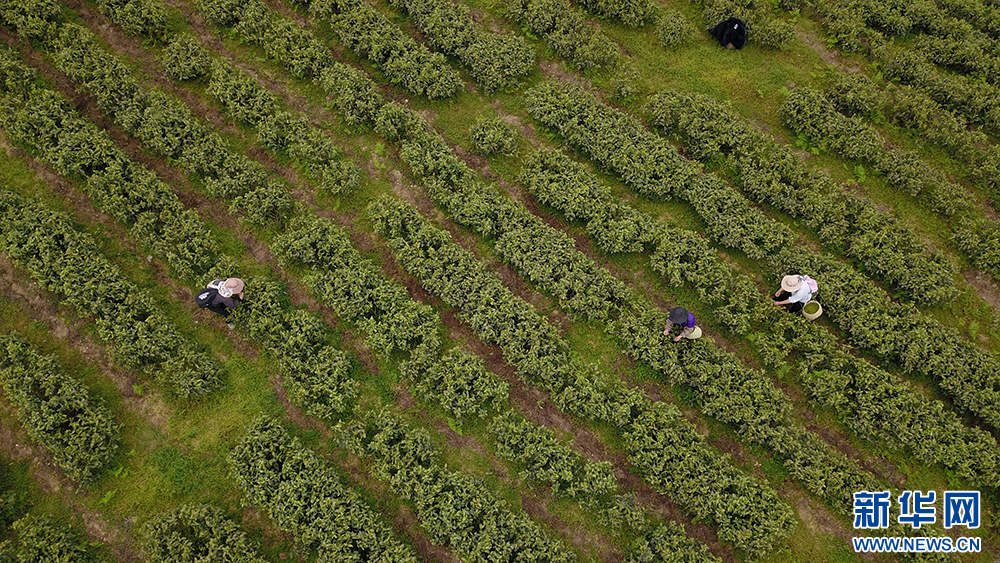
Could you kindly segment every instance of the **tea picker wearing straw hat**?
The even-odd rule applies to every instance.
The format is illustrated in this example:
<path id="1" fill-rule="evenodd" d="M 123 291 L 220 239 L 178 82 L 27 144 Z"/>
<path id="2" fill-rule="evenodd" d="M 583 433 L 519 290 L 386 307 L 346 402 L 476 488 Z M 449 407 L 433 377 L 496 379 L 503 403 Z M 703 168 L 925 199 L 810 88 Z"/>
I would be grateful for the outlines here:
<path id="1" fill-rule="evenodd" d="M 668 335 L 671 330 L 675 325 L 683 327 L 680 333 L 672 340 L 677 343 L 681 338 L 696 339 L 702 337 L 702 330 L 696 326 L 696 321 L 694 315 L 683 308 L 679 307 L 675 307 L 670 311 L 663 335 Z"/>
<path id="2" fill-rule="evenodd" d="M 811 285 L 808 281 L 807 276 L 797 275 L 787 275 L 782 278 L 781 287 L 774 295 L 773 304 L 777 306 L 784 306 L 788 312 L 799 313 L 805 305 L 811 300 L 813 291 Z"/>
<path id="3" fill-rule="evenodd" d="M 224 279 L 217 279 L 208 284 L 205 290 L 196 295 L 196 305 L 228 318 L 230 310 L 238 306 L 243 298 L 244 282 L 238 278 L 228 278 Z M 227 319 L 226 323 L 232 328 L 231 322 Z"/>

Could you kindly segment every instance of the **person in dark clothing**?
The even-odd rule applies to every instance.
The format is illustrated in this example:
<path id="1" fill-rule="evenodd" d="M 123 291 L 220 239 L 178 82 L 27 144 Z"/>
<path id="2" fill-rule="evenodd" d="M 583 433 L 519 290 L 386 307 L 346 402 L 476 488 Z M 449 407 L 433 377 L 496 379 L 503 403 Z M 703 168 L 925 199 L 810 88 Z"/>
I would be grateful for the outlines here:
<path id="1" fill-rule="evenodd" d="M 243 298 L 244 282 L 238 278 L 229 278 L 224 280 L 220 279 L 214 280 L 208 284 L 208 288 L 218 290 L 218 294 L 211 300 L 206 308 L 226 318 L 226 322 L 231 328 L 231 324 L 228 318 L 230 313 L 229 309 L 232 309 L 238 306 Z"/>
<path id="2" fill-rule="evenodd" d="M 696 321 L 694 315 L 683 308 L 679 307 L 675 307 L 669 313 L 668 319 L 663 333 L 666 337 L 675 325 L 683 327 L 681 331 L 672 341 L 677 342 L 682 338 L 696 339 L 702 336 L 701 328 L 696 326 Z"/>
<path id="3" fill-rule="evenodd" d="M 719 42 L 723 46 L 729 49 L 742 49 L 746 40 L 746 24 L 741 20 L 731 16 L 730 18 L 716 25 L 710 32 Z"/>

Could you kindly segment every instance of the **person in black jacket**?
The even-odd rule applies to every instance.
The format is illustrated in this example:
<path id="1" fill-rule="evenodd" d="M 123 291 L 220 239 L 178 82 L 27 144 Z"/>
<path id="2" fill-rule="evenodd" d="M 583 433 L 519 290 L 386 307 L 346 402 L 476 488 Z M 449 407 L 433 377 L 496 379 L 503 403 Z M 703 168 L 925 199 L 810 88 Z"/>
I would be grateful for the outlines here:
<path id="1" fill-rule="evenodd" d="M 731 16 L 730 18 L 716 25 L 710 32 L 719 42 L 723 46 L 729 49 L 742 49 L 746 40 L 746 24 L 741 20 Z"/>
<path id="2" fill-rule="evenodd" d="M 220 279 L 212 281 L 207 287 L 211 289 L 215 289 L 219 292 L 209 303 L 206 308 L 226 318 L 226 324 L 233 328 L 228 318 L 230 310 L 238 306 L 243 298 L 244 282 L 238 278 L 228 278 L 224 280 Z"/>

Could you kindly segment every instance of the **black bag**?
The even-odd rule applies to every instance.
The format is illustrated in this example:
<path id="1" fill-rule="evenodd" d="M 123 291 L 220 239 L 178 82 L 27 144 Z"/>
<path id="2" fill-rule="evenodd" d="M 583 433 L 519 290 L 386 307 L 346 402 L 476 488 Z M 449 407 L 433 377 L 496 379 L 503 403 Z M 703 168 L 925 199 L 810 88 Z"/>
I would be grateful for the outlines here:
<path id="1" fill-rule="evenodd" d="M 735 17 L 731 17 L 715 26 L 710 32 L 719 42 L 723 47 L 727 46 L 731 43 L 734 49 L 740 49 L 744 46 L 746 39 L 746 26 L 743 21 Z"/>
<path id="2" fill-rule="evenodd" d="M 200 308 L 207 308 L 215 297 L 219 294 L 218 289 L 212 288 L 205 288 L 195 296 L 195 303 Z"/>

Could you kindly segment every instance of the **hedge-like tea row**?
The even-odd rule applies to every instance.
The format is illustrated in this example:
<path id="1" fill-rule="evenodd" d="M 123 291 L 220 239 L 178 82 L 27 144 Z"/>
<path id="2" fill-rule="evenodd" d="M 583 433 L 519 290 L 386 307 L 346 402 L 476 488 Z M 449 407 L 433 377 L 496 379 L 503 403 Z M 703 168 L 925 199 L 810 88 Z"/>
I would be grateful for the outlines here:
<path id="1" fill-rule="evenodd" d="M 707 224 L 712 235 L 723 244 L 738 248 L 754 259 L 760 259 L 791 243 L 796 238 L 789 229 L 771 220 L 713 174 L 703 174 L 701 166 L 686 160 L 667 142 L 645 129 L 638 119 L 603 104 L 577 85 L 549 81 L 529 91 L 525 95 L 525 105 L 532 117 L 559 132 L 569 143 L 583 151 L 604 168 L 622 177 L 628 185 L 647 197 L 656 198 L 679 197 L 692 205 L 697 213 Z"/>
<path id="2" fill-rule="evenodd" d="M 961 42 L 972 44 L 990 40 L 987 35 L 970 23 L 947 14 L 947 3 L 939 3 L 928 0 L 854 0 L 849 3 L 833 3 L 816 0 L 805 0 L 804 4 L 815 10 L 820 17 L 820 23 L 835 42 L 843 49 L 849 51 L 866 51 L 877 56 L 885 53 L 891 38 L 904 36 L 910 33 L 919 33 L 918 42 L 929 35 L 941 38 L 953 38 Z"/>
<path id="3" fill-rule="evenodd" d="M 243 563 L 265 563 L 265 559 L 259 555 L 259 550 L 238 525 L 227 517 L 220 508 L 204 505 L 184 505 L 174 510 L 157 515 L 145 524 L 141 531 L 144 548 L 152 563 L 214 563 L 228 561 Z"/>
<path id="4" fill-rule="evenodd" d="M 403 112 L 392 132 L 403 140 L 401 156 L 418 176 L 423 176 L 432 198 L 452 217 L 487 237 L 496 237 L 495 252 L 526 278 L 559 299 L 563 308 L 573 314 L 609 322 L 618 319 L 619 325 L 613 331 L 625 342 L 631 353 L 654 364 L 657 368 L 697 389 L 699 399 L 711 414 L 736 427 L 745 439 L 779 448 L 783 458 L 789 461 L 795 475 L 804 479 L 809 489 L 832 501 L 850 493 L 848 485 L 861 486 L 869 477 L 803 429 L 786 424 L 791 405 L 762 373 L 746 369 L 736 357 L 711 348 L 696 347 L 690 354 L 673 355 L 656 325 L 665 323 L 652 304 L 633 297 L 626 287 L 576 249 L 571 240 L 529 213 L 524 207 L 505 198 L 494 189 L 478 182 L 473 171 L 456 157 L 440 137 L 412 115 L 407 118 Z M 399 113 L 402 109 L 388 104 L 376 113 L 376 131 L 380 131 L 380 118 L 388 111 Z M 690 374 L 722 372 L 723 376 L 703 377 Z M 748 396 L 741 405 L 730 400 L 732 396 Z M 826 476 L 837 475 L 837 485 L 825 482 Z M 678 370 L 677 365 L 687 365 L 687 370 Z"/>
<path id="5" fill-rule="evenodd" d="M 207 92 L 214 98 L 235 118 L 256 128 L 260 142 L 269 149 L 275 152 L 285 151 L 288 155 L 305 166 L 307 175 L 322 189 L 334 194 L 350 192 L 359 184 L 360 169 L 356 165 L 342 158 L 339 150 L 330 138 L 329 134 L 311 125 L 303 113 L 280 110 L 274 95 L 260 85 L 256 79 L 224 60 L 216 60 L 212 62 Z M 232 166 L 232 170 L 223 168 L 233 178 L 243 171 Z M 255 174 L 264 175 L 263 167 L 254 162 Z"/>
<path id="6" fill-rule="evenodd" d="M 3 48 L 0 53 L 0 90 L 4 103 L 0 111 L 0 123 L 14 142 L 26 147 L 61 174 L 86 180 L 85 191 L 98 207 L 129 227 L 135 238 L 149 245 L 154 255 L 163 259 L 184 278 L 205 270 L 213 255 L 207 229 L 195 212 L 186 210 L 167 185 L 157 178 L 153 172 L 133 161 L 113 143 L 108 134 L 81 116 L 58 94 L 48 89 L 35 87 L 36 75 L 21 63 L 16 54 Z"/>
<path id="7" fill-rule="evenodd" d="M 961 114 L 971 123 L 979 124 L 995 133 L 1000 131 L 1000 87 L 978 81 L 971 80 L 967 77 L 940 72 L 920 54 L 911 50 L 902 50 L 889 57 L 885 62 L 884 71 L 887 77 L 919 89 L 943 106 Z"/>
<path id="8" fill-rule="evenodd" d="M 803 221 L 819 233 L 820 240 L 861 261 L 869 271 L 907 292 L 923 304 L 950 301 L 957 293 L 952 279 L 956 274 L 955 269 L 945 257 L 929 250 L 920 239 L 894 216 L 878 211 L 872 202 L 847 191 L 825 174 L 813 171 L 803 164 L 789 147 L 777 144 L 774 138 L 746 121 L 732 108 L 705 95 L 671 92 L 659 93 L 651 98 L 645 109 L 651 116 L 651 124 L 662 132 L 679 135 L 683 139 L 688 155 L 703 161 L 722 157 L 736 170 L 736 181 L 748 196 L 771 205 Z"/>
<path id="9" fill-rule="evenodd" d="M 456 56 L 480 85 L 488 92 L 509 87 L 535 67 L 534 52 L 523 38 L 492 34 L 471 18 L 468 7 L 445 0 L 394 0 L 393 5 L 409 13 L 432 46 L 446 54 Z M 273 13 L 259 0 L 199 0 L 199 8 L 208 20 L 219 26 L 231 27 L 237 35 L 263 48 L 269 57 L 276 60 L 298 77 L 316 77 L 325 69 L 335 65 L 332 56 L 312 33 L 298 26 L 293 21 Z M 359 33 L 362 21 L 344 20 L 342 27 L 345 33 Z M 360 49 L 365 49 L 366 39 L 350 35 L 344 40 Z M 314 14 L 322 16 L 338 9 L 329 5 L 317 4 Z M 380 37 L 372 37 L 371 49 L 376 49 Z M 300 54 L 304 49 L 316 56 L 306 57 Z M 279 30 L 284 39 L 277 41 L 275 35 Z M 439 89 L 443 93 L 449 89 L 447 84 Z M 402 58 L 396 64 L 403 65 Z"/>
<path id="10" fill-rule="evenodd" d="M 159 312 L 148 296 L 136 290 L 123 274 L 101 254 L 90 237 L 73 229 L 69 218 L 4 190 L 0 190 L 0 247 L 16 263 L 22 266 L 45 288 L 58 294 L 82 312 L 95 315 L 99 338 L 111 344 L 114 357 L 124 367 L 159 379 L 180 396 L 187 397 L 205 394 L 220 386 L 220 367 L 213 359 L 180 334 L 163 313 Z"/>
<path id="11" fill-rule="evenodd" d="M 330 220 L 305 214 L 294 221 L 286 232 L 276 238 L 271 248 L 283 264 L 295 263 L 305 265 L 313 270 L 304 278 L 311 290 L 346 320 L 357 323 L 365 332 L 367 345 L 386 360 L 396 351 L 420 358 L 419 363 L 423 364 L 437 353 L 441 343 L 438 333 L 438 318 L 431 306 L 411 300 L 404 287 L 388 280 L 374 263 L 363 258 L 340 227 Z"/>
<path id="12" fill-rule="evenodd" d="M 904 192 L 924 200 L 937 212 L 950 216 L 969 209 L 973 204 L 969 195 L 959 186 L 952 183 L 942 174 L 931 167 L 914 152 L 887 147 L 884 140 L 876 129 L 857 117 L 848 117 L 838 112 L 831 102 L 818 90 L 802 87 L 791 92 L 781 106 L 782 121 L 787 127 L 803 135 L 813 143 L 833 151 L 849 159 L 864 161 L 884 174 L 889 183 Z"/>
<path id="13" fill-rule="evenodd" d="M 514 412 L 509 412 L 495 418 L 489 427 L 496 437 L 499 455 L 524 467 L 521 473 L 522 478 L 552 483 L 553 493 L 558 496 L 576 499 L 586 505 L 596 505 L 602 497 L 610 497 L 619 490 L 610 462 L 587 462 L 569 446 L 559 441 L 551 430 L 536 426 Z"/>
<path id="14" fill-rule="evenodd" d="M 333 29 L 344 44 L 358 55 L 376 64 L 390 83 L 397 84 L 411 93 L 435 99 L 452 97 L 464 88 L 460 73 L 449 65 L 444 55 L 430 51 L 427 47 L 419 43 L 364 0 L 294 0 L 308 6 L 311 14 L 318 18 L 331 21 Z"/>
<path id="15" fill-rule="evenodd" d="M 287 291 L 276 282 L 260 278 L 246 279 L 247 288 L 253 288 L 252 296 L 231 312 L 230 319 L 242 330 L 246 330 L 250 339 L 275 358 L 282 369 L 285 385 L 292 400 L 305 408 L 309 414 L 329 420 L 335 420 L 352 409 L 359 382 L 350 377 L 350 361 L 345 353 L 329 343 L 332 330 L 318 315 L 289 305 Z M 225 278 L 224 274 L 214 278 Z"/>
<path id="16" fill-rule="evenodd" d="M 0 381 L 9 400 L 15 406 L 29 436 L 43 445 L 53 456 L 54 461 L 73 480 L 86 485 L 98 477 L 117 451 L 120 444 L 120 426 L 115 422 L 112 414 L 98 399 L 92 398 L 86 386 L 63 372 L 54 356 L 42 356 L 18 335 L 0 335 Z"/>
<path id="17" fill-rule="evenodd" d="M 260 47 L 271 57 L 279 61 L 290 72 L 298 78 L 308 78 L 316 75 L 334 60 L 331 52 L 310 32 L 302 28 L 289 18 L 276 14 L 260 0 L 198 0 L 197 5 L 199 10 L 210 23 L 218 26 L 231 27 L 238 36 L 251 43 Z"/>
<path id="18" fill-rule="evenodd" d="M 1000 281 L 1000 262 L 995 260 L 1000 248 L 985 246 L 969 246 L 973 243 L 987 244 L 997 238 L 997 226 L 974 221 L 976 211 L 969 195 L 959 186 L 952 183 L 942 174 L 932 168 L 912 152 L 896 149 L 887 149 L 883 140 L 875 128 L 854 117 L 847 117 L 837 112 L 833 104 L 818 91 L 799 87 L 788 96 L 781 108 L 783 122 L 792 129 L 806 136 L 814 142 L 830 148 L 845 158 L 865 161 L 883 173 L 891 184 L 915 196 L 921 196 L 935 210 L 947 216 L 956 215 L 962 231 L 985 229 L 977 238 L 963 237 L 956 240 L 956 244 L 977 267 L 987 271 Z"/>
<path id="19" fill-rule="evenodd" d="M 854 315 L 862 307 L 852 306 L 836 311 L 830 308 L 830 316 L 849 332 L 854 342 L 899 359 L 910 370 L 926 373 L 941 381 L 943 387 L 965 406 L 995 426 L 999 423 L 996 394 L 1000 388 L 995 382 L 1000 361 L 964 342 L 954 332 L 924 318 L 914 308 L 894 304 L 885 292 L 873 287 L 861 274 L 840 265 L 841 275 L 823 284 L 834 284 L 829 295 L 866 300 L 865 315 Z M 641 171 L 623 165 L 624 160 L 612 160 L 611 156 L 620 156 L 629 152 L 619 151 L 606 139 L 614 137 L 600 130 L 607 114 L 617 114 L 619 122 L 626 122 L 623 115 L 603 105 L 577 87 L 548 85 L 529 92 L 535 112 L 541 121 L 561 132 L 572 144 L 598 161 L 614 165 L 613 170 L 631 186 L 645 186 L 634 179 L 644 179 Z M 646 136 L 619 137 L 620 144 L 627 146 L 649 146 Z M 773 261 L 776 269 L 796 268 L 782 258 Z M 899 326 L 908 330 L 887 332 L 887 326 Z M 828 265 L 824 269 L 833 267 L 833 260 L 815 257 Z M 644 132 L 635 126 L 636 136 Z M 928 337 L 927 332 L 932 330 L 934 337 Z M 862 292 L 857 288 L 870 288 Z M 636 187 L 645 193 L 646 188 Z"/>
<path id="20" fill-rule="evenodd" d="M 586 169 L 559 152 L 538 152 L 531 155 L 521 181 L 540 201 L 559 210 L 571 220 L 584 222 L 589 233 L 616 229 L 633 244 L 597 243 L 607 253 L 650 250 L 653 269 L 671 285 L 691 284 L 714 310 L 715 317 L 730 326 L 755 326 L 761 331 L 748 335 L 769 366 L 776 367 L 784 361 L 793 361 L 799 378 L 811 399 L 836 410 L 855 431 L 866 437 L 909 449 L 922 460 L 947 466 L 976 483 L 992 486 L 1000 482 L 1000 461 L 993 438 L 984 431 L 967 427 L 939 402 L 929 400 L 889 374 L 847 353 L 825 329 L 775 310 L 750 280 L 717 257 L 703 238 L 687 231 L 658 224 L 655 219 L 622 203 Z M 866 308 L 858 312 L 853 303 L 844 309 L 838 299 L 857 299 L 860 275 L 835 261 L 816 257 L 795 261 L 796 253 L 776 259 L 777 268 L 822 273 L 825 311 L 849 311 L 852 322 L 862 315 L 871 316 L 886 300 L 875 297 L 865 299 Z M 921 336 L 923 343 L 933 345 L 927 354 L 940 354 L 948 361 L 959 357 L 974 358 L 988 368 L 996 363 L 980 351 L 964 357 L 955 347 L 959 342 L 934 323 L 924 322 L 921 329 L 934 331 L 932 338 Z M 875 316 L 870 334 L 891 335 L 900 322 L 893 317 L 918 318 L 912 307 Z M 983 414 L 994 408 L 993 391 L 982 391 L 975 404 Z M 895 342 L 914 341 L 918 334 L 901 332 Z M 971 393 L 977 388 L 971 379 L 962 389 Z M 928 356 L 917 356 L 918 363 L 933 360 Z M 733 302 L 742 303 L 742 309 L 731 308 Z"/>
<path id="21" fill-rule="evenodd" d="M 449 148 L 416 128 L 410 136 L 416 140 L 405 142 L 401 155 L 425 179 L 432 199 L 456 220 L 486 236 L 496 238 L 495 253 L 527 279 L 560 300 L 562 307 L 572 314 L 613 324 L 609 330 L 623 341 L 630 354 L 648 362 L 674 380 L 691 385 L 705 412 L 735 427 L 744 439 L 774 447 L 808 489 L 834 503 L 850 493 L 850 486 L 863 486 L 871 478 L 816 437 L 788 421 L 791 404 L 763 373 L 748 369 L 736 358 L 700 341 L 690 348 L 670 346 L 661 329 L 666 319 L 652 304 L 633 295 L 625 286 L 575 248 L 573 241 L 529 213 L 523 206 L 501 196 L 496 189 L 476 182 L 473 171 L 454 157 Z M 737 396 L 744 398 L 739 403 L 731 399 Z"/>
<path id="22" fill-rule="evenodd" d="M 615 332 L 633 348 L 632 353 L 657 362 L 657 367 L 684 381 L 676 367 L 678 363 L 689 365 L 688 373 L 719 373 L 721 364 L 724 377 L 689 378 L 685 381 L 699 390 L 699 397 L 714 416 L 737 426 L 747 439 L 780 446 L 781 455 L 790 462 L 796 476 L 805 479 L 810 489 L 832 500 L 850 492 L 850 486 L 861 486 L 870 479 L 815 437 L 798 428 L 782 427 L 779 431 L 770 429 L 791 410 L 786 401 L 770 383 L 761 386 L 762 375 L 745 369 L 735 358 L 709 352 L 671 359 L 660 355 L 665 339 L 661 337 L 663 319 L 646 313 L 654 309 L 650 303 L 637 303 L 624 286 L 576 250 L 570 240 L 546 226 L 520 206 L 479 184 L 473 171 L 454 156 L 447 145 L 414 116 L 400 114 L 400 108 L 388 104 L 373 112 L 377 132 L 381 118 L 388 112 L 399 114 L 390 139 L 403 138 L 402 157 L 418 176 L 424 176 L 431 196 L 448 214 L 486 236 L 497 238 L 496 252 L 529 279 L 560 299 L 564 308 L 573 314 L 610 321 L 627 311 L 627 317 Z M 346 74 L 332 77 L 328 85 L 331 91 L 371 91 L 358 80 L 353 87 Z M 545 378 L 559 374 L 556 370 L 543 365 L 541 358 L 531 357 L 520 369 L 535 370 Z M 728 400 L 732 396 L 750 394 L 754 408 L 744 408 Z M 377 105 L 377 97 L 370 93 L 362 107 L 369 108 Z M 539 344 L 508 344 L 519 354 L 525 347 Z M 838 482 L 826 481 L 830 475 L 837 475 Z M 357 97 L 348 95 L 346 102 L 351 102 Z M 343 104 L 348 113 L 356 112 Z"/>
<path id="23" fill-rule="evenodd" d="M 54 45 L 54 59 L 59 68 L 84 90 L 94 96 L 101 107 L 128 133 L 134 136 L 156 154 L 177 161 L 189 171 L 198 175 L 210 194 L 228 200 L 232 208 L 243 212 L 245 220 L 255 225 L 268 226 L 280 223 L 291 209 L 293 202 L 284 187 L 269 178 L 263 166 L 230 149 L 227 142 L 207 124 L 196 116 L 179 100 L 164 92 L 144 87 L 120 58 L 106 51 L 89 30 L 72 24 L 63 26 L 60 38 Z M 259 93 L 257 82 L 228 64 L 218 62 L 207 65 L 212 72 L 208 92 L 217 98 L 231 102 L 232 113 L 257 127 L 262 143 L 274 152 L 284 151 L 304 164 L 310 177 L 321 187 L 335 193 L 351 189 L 356 182 L 357 172 L 342 161 L 338 150 L 326 135 L 309 125 L 304 117 L 280 111 L 273 97 Z M 173 45 L 194 39 L 180 37 Z"/>
<path id="24" fill-rule="evenodd" d="M 936 36 L 923 35 L 916 38 L 913 48 L 933 63 L 957 71 L 962 74 L 980 79 L 995 86 L 1000 86 L 1000 57 L 997 56 L 996 39 L 982 34 L 968 32 L 960 35 Z"/>
<path id="25" fill-rule="evenodd" d="M 523 38 L 510 35 L 494 34 L 472 19 L 468 6 L 448 0 L 390 0 L 390 4 L 409 14 L 430 44 L 441 52 L 457 57 L 480 86 L 488 93 L 511 87 L 536 67 L 534 51 Z"/>
<path id="26" fill-rule="evenodd" d="M 397 351 L 408 355 L 400 369 L 413 386 L 417 396 L 441 407 L 459 422 L 468 417 L 486 417 L 506 399 L 510 386 L 488 370 L 481 359 L 457 348 L 438 356 L 439 339 L 436 332 L 441 320 L 426 305 L 413 301 L 398 284 L 386 280 L 377 267 L 360 256 L 341 229 L 328 219 L 304 218 L 294 222 L 290 230 L 278 238 L 272 248 L 282 262 L 294 262 L 312 268 L 305 281 L 315 293 L 344 317 L 359 324 L 368 335 L 366 342 L 384 355 Z M 618 488 L 613 476 L 601 467 L 593 467 L 567 446 L 550 442 L 542 443 L 547 449 L 535 452 L 584 470 L 558 476 L 538 462 L 525 468 L 525 475 L 532 480 L 551 484 L 559 491 L 571 490 L 576 493 L 573 498 L 617 527 L 627 527 L 670 538 L 671 545 L 686 546 L 683 551 L 696 561 L 717 562 L 701 544 L 685 537 L 683 528 L 671 524 L 666 527 L 651 525 L 643 513 L 624 497 L 611 494 Z M 543 437 L 548 431 L 501 407 L 502 419 L 519 421 L 516 431 Z M 509 449 L 511 426 L 495 423 L 489 428 L 501 454 Z M 596 490 L 604 490 L 609 494 L 594 496 Z M 400 338 L 381 336 L 396 333 Z"/>
<path id="27" fill-rule="evenodd" d="M 323 268 L 307 277 L 307 283 L 349 319 L 358 322 L 368 333 L 368 344 L 387 356 L 396 350 L 412 354 L 411 360 L 403 366 L 421 396 L 438 403 L 458 419 L 471 413 L 484 414 L 489 403 L 506 396 L 507 385 L 492 374 L 486 373 L 481 361 L 461 351 L 452 351 L 439 360 L 430 356 L 439 344 L 435 326 L 426 321 L 436 318 L 428 306 L 411 301 L 402 288 L 383 279 L 375 266 L 360 257 L 340 230 L 327 220 L 303 217 L 275 241 L 276 253 Z M 254 298 L 235 312 L 232 318 L 242 327 L 247 326 L 265 350 L 277 357 L 285 372 L 285 383 L 293 400 L 318 417 L 332 420 L 345 411 L 355 393 L 355 382 L 346 380 L 347 365 L 344 356 L 324 343 L 323 327 L 300 311 L 282 311 L 283 293 L 271 283 L 251 279 L 249 285 L 254 287 Z M 234 114 L 254 115 L 248 108 L 270 108 L 274 98 L 256 82 L 238 74 L 222 87 L 231 94 L 217 95 Z M 220 71 L 218 67 L 209 86 L 211 90 Z M 108 60 L 108 66 L 114 68 L 118 60 Z M 223 69 L 232 76 L 236 70 L 228 67 Z M 336 257 L 340 264 L 333 268 Z"/>
<path id="28" fill-rule="evenodd" d="M 515 296 L 474 257 L 451 240 L 447 233 L 428 224 L 413 208 L 386 196 L 369 207 L 376 231 L 386 237 L 395 256 L 406 269 L 443 300 L 461 310 L 464 318 L 485 341 L 498 343 L 523 377 L 552 392 L 559 407 L 593 419 L 610 421 L 623 430 L 628 458 L 655 487 L 670 494 L 680 505 L 700 517 L 712 518 L 719 527 L 719 536 L 749 553 L 762 553 L 788 532 L 790 524 L 788 509 L 770 489 L 735 470 L 726 459 L 713 452 L 673 406 L 649 401 L 642 393 L 623 386 L 620 380 L 590 372 L 570 359 L 568 345 L 551 324 L 528 304 Z"/>
<path id="29" fill-rule="evenodd" d="M 452 350 L 439 359 L 435 356 L 439 342 L 433 311 L 428 307 L 411 300 L 402 288 L 385 280 L 374 265 L 360 257 L 343 232 L 328 220 L 300 215 L 275 242 L 274 251 L 284 259 L 307 264 L 315 269 L 305 279 L 313 290 L 349 320 L 354 320 L 366 331 L 368 344 L 387 357 L 396 350 L 411 355 L 401 367 L 414 384 L 417 394 L 440 405 L 457 419 L 470 415 L 485 416 L 490 404 L 505 398 L 509 386 L 493 374 L 486 372 L 482 361 L 461 350 Z M 345 381 L 346 363 L 342 356 L 324 344 L 323 329 L 306 315 L 281 310 L 284 295 L 277 287 L 261 280 L 249 280 L 255 290 L 253 300 L 234 312 L 233 319 L 256 335 L 265 350 L 276 356 L 286 371 L 286 383 L 292 399 L 320 418 L 333 419 L 347 408 L 354 394 L 354 381 Z M 247 108 L 270 108 L 273 97 L 256 83 L 242 75 L 225 81 L 233 85 L 220 88 L 233 94 L 217 96 L 233 114 L 252 114 Z M 693 542 L 683 537 L 683 529 L 672 527 L 666 536 L 681 535 L 670 540 L 679 546 Z M 694 543 L 686 550 L 704 557 L 704 561 L 716 561 L 700 544 Z M 658 528 L 640 523 L 636 529 L 645 528 L 662 535 Z M 223 69 L 232 76 L 236 70 L 228 67 Z M 217 68 L 210 89 L 219 73 Z"/>
<path id="30" fill-rule="evenodd" d="M 896 85 L 883 91 L 876 87 L 875 82 L 864 75 L 835 71 L 830 73 L 830 79 L 824 93 L 842 114 L 863 117 L 870 121 L 879 116 L 884 116 L 900 126 L 909 128 L 928 141 L 946 149 L 950 156 L 968 165 L 963 173 L 973 182 L 983 184 L 994 193 L 994 206 L 1000 206 L 1000 147 L 991 141 L 987 135 L 980 130 L 971 128 L 967 119 L 960 114 L 942 106 L 921 90 L 907 85 Z"/>
<path id="31" fill-rule="evenodd" d="M 94 96 L 103 110 L 121 127 L 158 155 L 178 161 L 189 170 L 199 174 L 210 194 L 225 197 L 233 208 L 243 211 L 248 222 L 255 225 L 269 225 L 280 220 L 292 204 L 290 197 L 278 186 L 268 182 L 263 168 L 245 157 L 233 155 L 222 137 L 213 133 L 181 102 L 169 94 L 144 88 L 122 61 L 104 50 L 89 30 L 72 24 L 63 26 L 60 38 L 54 45 L 54 59 L 58 67 L 83 90 Z M 228 181 L 227 176 L 238 176 L 240 181 Z"/>
<path id="32" fill-rule="evenodd" d="M 279 527 L 293 533 L 299 546 L 311 552 L 317 552 L 320 561 L 348 561 L 367 560 L 385 563 L 418 563 L 413 551 L 396 538 L 389 525 L 376 515 L 354 490 L 343 485 L 342 480 L 318 455 L 304 446 L 276 422 L 269 419 L 260 419 L 249 426 L 247 433 L 228 455 L 230 473 L 245 495 L 242 502 L 245 506 L 256 506 L 266 511 Z"/>
<path id="33" fill-rule="evenodd" d="M 6 0 L 0 4 L 0 18 L 8 25 L 14 28 L 21 34 L 31 39 L 43 40 L 51 36 L 55 28 L 53 21 L 58 15 L 61 9 L 60 4 L 55 0 Z"/>
<path id="34" fill-rule="evenodd" d="M 11 527 L 16 533 L 16 538 L 3 541 L 0 545 L 0 561 L 15 563 L 37 563 L 41 562 L 68 563 L 91 563 L 102 561 L 94 553 L 86 536 L 48 516 L 36 516 L 28 514 L 13 523 Z"/>
<path id="35" fill-rule="evenodd" d="M 532 32 L 543 37 L 551 48 L 561 56 L 571 61 L 581 70 L 605 67 L 615 62 L 619 57 L 617 45 L 596 28 L 589 25 L 583 12 L 573 7 L 569 0 L 506 0 L 506 15 L 523 24 Z"/>
<path id="36" fill-rule="evenodd" d="M 628 26 L 638 28 L 653 22 L 657 15 L 657 8 L 652 0 L 580 0 L 579 5 L 592 13 L 619 21 Z"/>
<path id="37" fill-rule="evenodd" d="M 148 38 L 158 42 L 165 41 L 169 33 L 167 26 L 167 15 L 165 7 L 156 0 L 97 0 L 98 8 L 114 22 L 125 30 L 129 34 Z"/>
<path id="38" fill-rule="evenodd" d="M 374 462 L 370 467 L 375 475 L 403 494 L 413 505 L 420 522 L 432 541 L 451 548 L 464 560 L 497 563 L 516 561 L 547 563 L 570 563 L 576 559 L 575 555 L 557 540 L 552 539 L 522 511 L 513 511 L 481 481 L 446 469 L 427 432 L 411 428 L 397 416 L 385 411 L 363 414 L 358 424 L 349 429 L 351 436 L 349 447 L 368 455 Z"/>

